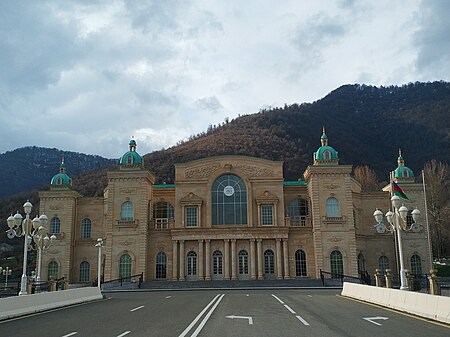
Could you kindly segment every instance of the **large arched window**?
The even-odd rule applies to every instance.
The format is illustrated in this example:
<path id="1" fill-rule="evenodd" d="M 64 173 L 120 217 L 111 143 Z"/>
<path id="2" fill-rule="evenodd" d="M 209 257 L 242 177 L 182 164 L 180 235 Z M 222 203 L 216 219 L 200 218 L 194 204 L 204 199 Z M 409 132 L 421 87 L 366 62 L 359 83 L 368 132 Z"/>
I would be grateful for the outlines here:
<path id="1" fill-rule="evenodd" d="M 308 201 L 304 199 L 295 199 L 289 202 L 287 210 L 287 214 L 290 219 L 290 222 L 291 226 L 305 226 L 306 222 L 305 218 L 309 215 Z"/>
<path id="2" fill-rule="evenodd" d="M 159 229 L 164 228 L 168 228 L 169 220 L 174 218 L 174 208 L 171 204 L 164 201 L 160 201 L 156 203 L 155 203 L 153 207 L 153 218 L 155 222 L 155 228 Z"/>
<path id="3" fill-rule="evenodd" d="M 56 261 L 50 261 L 48 265 L 48 280 L 54 279 L 55 281 L 58 277 L 58 265 Z"/>
<path id="4" fill-rule="evenodd" d="M 134 207 L 132 203 L 133 202 L 128 201 L 126 202 L 124 202 L 121 207 L 121 220 L 126 221 L 130 221 L 134 220 Z"/>
<path id="5" fill-rule="evenodd" d="M 332 158 L 331 151 L 327 150 L 326 149 L 323 153 L 323 159 L 326 160 L 330 160 Z"/>
<path id="6" fill-rule="evenodd" d="M 60 233 L 61 229 L 60 223 L 60 219 L 58 217 L 54 217 L 51 219 L 50 226 L 50 233 L 52 234 L 56 234 Z"/>
<path id="7" fill-rule="evenodd" d="M 123 278 L 126 280 L 130 278 L 131 277 L 132 263 L 132 259 L 130 255 L 126 254 L 125 254 L 121 256 L 119 262 L 119 277 Z"/>
<path id="8" fill-rule="evenodd" d="M 197 256 L 196 252 L 192 251 L 189 251 L 187 255 L 187 273 L 188 277 L 191 277 L 197 275 Z"/>
<path id="9" fill-rule="evenodd" d="M 384 273 L 386 272 L 386 269 L 389 269 L 389 261 L 388 257 L 384 256 L 380 256 L 378 260 L 378 266 L 380 270 Z"/>
<path id="10" fill-rule="evenodd" d="M 91 238 L 91 220 L 88 218 L 86 218 L 82 220 L 81 227 L 81 238 Z"/>
<path id="11" fill-rule="evenodd" d="M 421 275 L 422 273 L 421 259 L 419 255 L 415 254 L 411 256 L 411 270 L 412 274 L 417 275 Z"/>
<path id="12" fill-rule="evenodd" d="M 274 253 L 273 251 L 269 249 L 264 252 L 264 269 L 266 276 L 270 276 L 269 277 L 274 274 Z"/>
<path id="13" fill-rule="evenodd" d="M 307 276 L 306 259 L 306 255 L 304 251 L 300 249 L 298 250 L 297 250 L 295 254 L 296 274 L 297 277 Z"/>
<path id="14" fill-rule="evenodd" d="M 80 265 L 80 282 L 89 282 L 90 274 L 90 265 L 87 261 L 83 261 Z"/>
<path id="15" fill-rule="evenodd" d="M 239 274 L 241 276 L 243 276 L 248 275 L 249 271 L 248 262 L 248 252 L 245 250 L 240 250 L 238 256 Z"/>
<path id="16" fill-rule="evenodd" d="M 339 250 L 335 250 L 331 252 L 330 257 L 330 263 L 332 278 L 340 278 L 343 274 L 343 261 L 342 254 Z"/>
<path id="17" fill-rule="evenodd" d="M 166 278 L 167 260 L 166 254 L 163 252 L 159 252 L 156 257 L 156 278 L 159 279 L 164 279 Z"/>
<path id="18" fill-rule="evenodd" d="M 357 259 L 358 274 L 360 275 L 366 271 L 365 260 L 365 259 L 362 253 L 359 253 Z"/>
<path id="19" fill-rule="evenodd" d="M 223 256 L 221 251 L 217 250 L 215 250 L 212 255 L 213 259 L 213 275 L 218 276 L 223 274 Z"/>
<path id="20" fill-rule="evenodd" d="M 245 184 L 238 176 L 230 174 L 225 174 L 216 179 L 212 186 L 212 225 L 238 225 L 247 224 L 247 192 Z"/>
<path id="21" fill-rule="evenodd" d="M 340 217 L 340 211 L 339 202 L 336 198 L 332 197 L 331 197 L 327 199 L 326 204 L 327 213 L 327 217 Z"/>

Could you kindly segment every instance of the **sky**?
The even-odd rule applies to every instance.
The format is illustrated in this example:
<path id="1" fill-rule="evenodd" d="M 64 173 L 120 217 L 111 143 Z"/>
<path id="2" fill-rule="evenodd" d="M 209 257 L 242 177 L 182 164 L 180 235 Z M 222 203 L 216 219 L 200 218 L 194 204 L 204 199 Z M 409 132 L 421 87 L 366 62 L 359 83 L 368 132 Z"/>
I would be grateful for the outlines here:
<path id="1" fill-rule="evenodd" d="M 179 141 L 206 130 L 209 124 L 214 125 L 241 115 L 255 113 L 264 108 L 318 100 L 341 85 L 356 83 L 371 85 L 400 85 L 418 81 L 450 80 L 450 0 L 323 0 L 248 0 L 244 1 L 202 0 L 185 0 L 117 1 L 111 0 L 41 1 L 1 0 L 0 8 L 0 153 L 26 146 L 41 146 L 117 158 L 126 151 L 131 137 L 136 139 L 139 153 L 143 154 L 173 146 Z"/>

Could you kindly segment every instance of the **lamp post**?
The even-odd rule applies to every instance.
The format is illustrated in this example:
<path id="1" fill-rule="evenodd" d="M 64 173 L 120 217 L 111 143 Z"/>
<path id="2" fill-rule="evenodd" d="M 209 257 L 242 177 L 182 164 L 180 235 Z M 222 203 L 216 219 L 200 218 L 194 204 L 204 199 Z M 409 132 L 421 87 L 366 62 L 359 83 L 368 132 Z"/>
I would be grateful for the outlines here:
<path id="1" fill-rule="evenodd" d="M 102 238 L 98 238 L 97 241 L 97 245 L 96 243 L 95 247 L 98 247 L 98 285 L 97 285 L 100 291 L 101 289 L 101 256 L 103 244 L 103 240 Z"/>
<path id="2" fill-rule="evenodd" d="M 13 216 L 8 217 L 7 221 L 9 229 L 7 231 L 7 235 L 10 240 L 11 238 L 24 236 L 23 270 L 21 281 L 21 288 L 18 296 L 27 295 L 27 256 L 28 248 L 31 242 L 32 238 L 39 233 L 41 226 L 46 224 L 48 218 L 43 214 L 38 218 L 37 216 L 32 220 L 30 219 L 30 215 L 33 205 L 28 201 L 23 204 L 25 215 L 26 213 L 25 220 L 19 212 Z"/>
<path id="3" fill-rule="evenodd" d="M 403 251 L 402 246 L 401 231 L 410 231 L 418 220 L 420 216 L 420 212 L 417 208 L 412 211 L 412 217 L 414 222 L 408 229 L 407 221 L 408 209 L 403 205 L 401 205 L 401 201 L 398 196 L 394 195 L 391 199 L 392 207 L 393 205 L 394 212 L 388 211 L 385 215 L 386 218 L 391 227 L 388 229 L 392 232 L 396 232 L 398 244 L 398 249 L 400 264 L 400 278 L 401 284 L 400 289 L 403 290 L 408 290 L 408 289 L 404 267 Z M 383 217 L 383 213 L 378 209 L 376 209 L 373 215 L 378 225 L 382 225 Z"/>
<path id="4" fill-rule="evenodd" d="M 0 267 L 0 273 L 4 275 L 5 277 L 5 288 L 7 287 L 8 283 L 8 276 L 10 276 L 12 272 L 12 271 L 8 266 L 5 268 Z"/>
<path id="5" fill-rule="evenodd" d="M 48 249 L 53 245 L 55 239 L 56 240 L 57 239 L 55 235 L 53 233 L 49 238 L 47 233 L 47 229 L 42 226 L 40 226 L 36 234 L 33 238 L 36 248 L 34 248 L 38 250 L 38 261 L 36 281 L 40 282 L 41 271 L 42 255 L 42 251 L 44 251 Z M 43 218 L 45 223 L 47 222 L 47 218 L 44 214 L 39 218 Z"/>

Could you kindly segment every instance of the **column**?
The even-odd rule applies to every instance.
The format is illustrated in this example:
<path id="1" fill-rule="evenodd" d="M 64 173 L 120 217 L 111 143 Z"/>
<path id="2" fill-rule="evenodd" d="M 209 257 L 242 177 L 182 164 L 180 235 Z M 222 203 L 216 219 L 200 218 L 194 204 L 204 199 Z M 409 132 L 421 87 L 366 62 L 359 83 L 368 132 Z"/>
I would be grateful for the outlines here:
<path id="1" fill-rule="evenodd" d="M 250 245 L 250 279 L 252 280 L 256 280 L 256 264 L 255 245 L 255 239 L 250 239 L 249 243 Z"/>
<path id="2" fill-rule="evenodd" d="M 262 239 L 257 239 L 257 252 L 258 272 L 257 270 L 258 275 L 258 279 L 263 279 L 263 264 L 262 245 Z"/>
<path id="3" fill-rule="evenodd" d="M 289 263 L 288 243 L 288 239 L 287 238 L 283 238 L 283 252 L 284 270 L 284 279 L 288 279 L 290 278 Z"/>
<path id="4" fill-rule="evenodd" d="M 236 261 L 237 263 L 236 256 L 236 239 L 232 239 L 231 242 L 231 278 L 232 280 L 236 280 L 237 279 L 236 266 Z"/>
<path id="5" fill-rule="evenodd" d="M 184 281 L 185 279 L 185 259 L 186 261 L 185 252 L 185 242 L 184 240 L 180 240 L 180 264 L 179 275 L 179 279 L 180 281 Z"/>
<path id="6" fill-rule="evenodd" d="M 211 269 L 211 264 L 210 259 L 211 255 L 210 250 L 210 240 L 208 239 L 206 240 L 205 241 L 205 273 L 205 280 L 211 280 L 211 273 L 210 275 Z"/>
<path id="7" fill-rule="evenodd" d="M 177 245 L 178 241 L 176 240 L 173 241 L 172 262 L 172 280 L 176 281 L 177 279 L 178 281 L 178 249 Z"/>
<path id="8" fill-rule="evenodd" d="M 203 267 L 204 263 L 203 244 L 203 239 L 199 239 L 201 240 L 198 240 L 198 250 L 199 254 L 198 261 L 198 279 L 200 280 L 204 280 L 204 276 Z"/>
<path id="9" fill-rule="evenodd" d="M 276 241 L 276 263 L 277 275 L 277 279 L 282 279 L 283 277 L 282 278 L 283 272 L 282 274 L 283 265 L 282 267 L 281 244 L 281 239 L 277 238 Z"/>
<path id="10" fill-rule="evenodd" d="M 224 242 L 224 278 L 225 280 L 229 280 L 230 278 L 230 273 L 229 254 L 229 239 L 225 239 Z"/>

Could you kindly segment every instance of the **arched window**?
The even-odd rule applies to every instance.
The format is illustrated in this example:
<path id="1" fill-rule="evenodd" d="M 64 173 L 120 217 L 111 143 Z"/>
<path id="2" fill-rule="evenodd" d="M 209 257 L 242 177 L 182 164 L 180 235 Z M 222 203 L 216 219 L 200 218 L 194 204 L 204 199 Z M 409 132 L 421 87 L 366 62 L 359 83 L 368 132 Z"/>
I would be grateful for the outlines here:
<path id="1" fill-rule="evenodd" d="M 332 278 L 340 278 L 343 274 L 343 261 L 342 254 L 339 250 L 335 250 L 331 252 L 330 257 L 330 263 Z"/>
<path id="2" fill-rule="evenodd" d="M 414 222 L 412 215 L 412 211 L 410 210 L 408 210 L 406 221 L 409 228 L 411 226 L 415 223 Z"/>
<path id="3" fill-rule="evenodd" d="M 54 217 L 51 219 L 50 226 L 50 233 L 52 234 L 56 234 L 60 233 L 61 230 L 60 225 L 60 219 L 58 217 Z"/>
<path id="4" fill-rule="evenodd" d="M 422 273 L 421 259 L 419 255 L 415 254 L 411 256 L 411 270 L 412 274 L 417 275 L 421 275 Z"/>
<path id="5" fill-rule="evenodd" d="M 174 218 L 174 208 L 171 204 L 164 201 L 160 201 L 156 203 L 155 203 L 153 207 L 153 218 L 155 222 L 155 228 L 159 229 L 164 228 L 168 228 L 169 220 Z"/>
<path id="6" fill-rule="evenodd" d="M 365 259 L 362 253 L 359 253 L 358 256 L 357 260 L 358 274 L 360 275 L 366 271 L 365 260 Z"/>
<path id="7" fill-rule="evenodd" d="M 274 253 L 273 251 L 269 249 L 264 252 L 264 270 L 266 275 L 270 275 L 269 276 L 274 274 Z"/>
<path id="8" fill-rule="evenodd" d="M 305 226 L 306 224 L 305 218 L 309 215 L 309 212 L 308 201 L 304 199 L 298 198 L 300 199 L 295 199 L 289 202 L 287 210 L 287 214 L 290 219 L 291 226 Z"/>
<path id="9" fill-rule="evenodd" d="M 212 186 L 212 225 L 240 225 L 247 224 L 247 192 L 245 184 L 238 176 L 230 174 L 225 174 L 216 179 Z"/>
<path id="10" fill-rule="evenodd" d="M 326 204 L 327 213 L 327 217 L 340 217 L 340 210 L 339 203 L 337 199 L 333 197 L 331 197 L 327 199 Z"/>
<path id="11" fill-rule="evenodd" d="M 126 157 L 126 161 L 125 159 L 126 164 L 133 164 L 133 156 L 130 154 L 129 153 Z"/>
<path id="12" fill-rule="evenodd" d="M 223 263 L 223 256 L 221 252 L 222 251 L 216 250 L 213 253 L 212 258 L 213 256 L 213 275 L 222 275 L 223 273 L 223 267 L 222 269 Z"/>
<path id="13" fill-rule="evenodd" d="M 187 255 L 187 275 L 189 276 L 193 276 L 197 275 L 197 255 L 194 251 L 190 251 Z"/>
<path id="14" fill-rule="evenodd" d="M 307 276 L 306 259 L 306 255 L 304 251 L 300 249 L 295 252 L 296 276 L 298 277 Z"/>
<path id="15" fill-rule="evenodd" d="M 58 278 L 58 265 L 56 261 L 50 261 L 48 265 L 48 280 L 54 279 L 53 280 L 59 279 Z"/>
<path id="16" fill-rule="evenodd" d="M 248 253 L 246 250 L 242 250 L 238 253 L 238 257 L 239 273 L 241 275 L 248 275 Z"/>
<path id="17" fill-rule="evenodd" d="M 126 221 L 130 221 L 134 220 L 134 208 L 132 202 L 128 201 L 127 201 L 123 203 L 121 207 L 121 220 Z"/>
<path id="18" fill-rule="evenodd" d="M 61 177 L 57 177 L 56 180 L 56 185 L 62 185 L 62 178 Z"/>
<path id="19" fill-rule="evenodd" d="M 331 152 L 329 150 L 325 150 L 323 153 L 323 159 L 326 160 L 330 160 L 332 157 Z"/>
<path id="20" fill-rule="evenodd" d="M 81 227 L 81 238 L 91 238 L 91 220 L 88 218 L 86 218 L 82 220 Z"/>
<path id="21" fill-rule="evenodd" d="M 129 281 L 130 279 L 132 267 L 132 259 L 130 255 L 126 254 L 125 254 L 121 256 L 119 262 L 119 277 L 124 278 L 124 279 Z"/>
<path id="22" fill-rule="evenodd" d="M 402 176 L 405 177 L 409 177 L 409 172 L 406 170 L 405 169 L 402 173 Z"/>
<path id="23" fill-rule="evenodd" d="M 87 261 L 83 261 L 80 265 L 80 282 L 89 282 L 90 276 L 90 265 Z"/>
<path id="24" fill-rule="evenodd" d="M 384 256 L 380 256 L 378 260 L 378 266 L 380 270 L 384 273 L 386 272 L 386 269 L 389 269 L 389 261 L 388 257 Z"/>
<path id="25" fill-rule="evenodd" d="M 164 279 L 166 278 L 167 260 L 166 254 L 163 252 L 159 252 L 156 257 L 156 278 L 159 279 Z"/>

